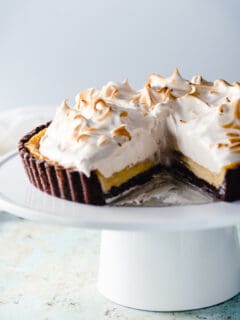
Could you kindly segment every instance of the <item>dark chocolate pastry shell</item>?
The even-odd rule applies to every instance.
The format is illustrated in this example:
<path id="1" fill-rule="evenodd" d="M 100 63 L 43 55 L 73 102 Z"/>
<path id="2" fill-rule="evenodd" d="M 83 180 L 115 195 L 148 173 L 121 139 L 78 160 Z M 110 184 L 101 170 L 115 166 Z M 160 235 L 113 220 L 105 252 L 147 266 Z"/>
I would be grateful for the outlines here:
<path id="1" fill-rule="evenodd" d="M 54 196 L 64 199 L 87 204 L 100 205 L 106 204 L 105 203 L 104 195 L 97 177 L 93 171 L 89 178 L 85 174 L 74 169 L 68 169 L 61 166 L 53 164 L 46 160 L 40 160 L 33 157 L 25 146 L 25 143 L 29 141 L 30 138 L 49 125 L 49 123 L 39 126 L 24 136 L 19 142 L 19 153 L 21 157 L 25 171 L 26 171 L 29 181 L 36 187 L 42 191 Z"/>

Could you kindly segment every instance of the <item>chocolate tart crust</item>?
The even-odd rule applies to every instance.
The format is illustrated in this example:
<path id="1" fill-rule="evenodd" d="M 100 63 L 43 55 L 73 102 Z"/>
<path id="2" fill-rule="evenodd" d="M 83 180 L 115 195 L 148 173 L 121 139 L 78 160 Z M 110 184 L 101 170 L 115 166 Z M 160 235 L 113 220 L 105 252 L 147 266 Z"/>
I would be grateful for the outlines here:
<path id="1" fill-rule="evenodd" d="M 18 149 L 26 172 L 30 182 L 36 187 L 42 191 L 54 196 L 64 199 L 82 203 L 97 205 L 101 205 L 105 204 L 104 195 L 97 177 L 94 171 L 89 178 L 85 174 L 73 169 L 67 169 L 59 165 L 53 164 L 45 160 L 40 160 L 33 157 L 25 146 L 25 143 L 28 142 L 31 137 L 48 126 L 50 122 L 39 126 L 24 136 L 19 142 Z"/>

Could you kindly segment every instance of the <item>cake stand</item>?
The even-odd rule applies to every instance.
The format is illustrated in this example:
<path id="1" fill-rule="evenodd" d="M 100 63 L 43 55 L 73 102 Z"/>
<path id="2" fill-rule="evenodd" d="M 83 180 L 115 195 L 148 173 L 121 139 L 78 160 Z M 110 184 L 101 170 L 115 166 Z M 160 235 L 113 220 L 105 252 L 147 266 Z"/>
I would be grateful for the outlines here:
<path id="1" fill-rule="evenodd" d="M 102 233 L 98 286 L 101 293 L 112 301 L 122 305 L 139 309 L 159 311 L 176 311 L 193 309 L 205 307 L 220 303 L 232 297 L 240 292 L 240 257 L 239 242 L 236 224 L 240 222 L 240 202 L 231 203 L 217 202 L 209 204 L 152 208 L 148 207 L 112 207 L 108 206 L 100 207 L 79 204 L 50 196 L 38 190 L 29 183 L 22 167 L 20 158 L 15 152 L 4 157 L 0 162 L 0 204 L 1 208 L 17 216 L 43 223 L 53 223 L 68 226 L 102 229 Z"/>

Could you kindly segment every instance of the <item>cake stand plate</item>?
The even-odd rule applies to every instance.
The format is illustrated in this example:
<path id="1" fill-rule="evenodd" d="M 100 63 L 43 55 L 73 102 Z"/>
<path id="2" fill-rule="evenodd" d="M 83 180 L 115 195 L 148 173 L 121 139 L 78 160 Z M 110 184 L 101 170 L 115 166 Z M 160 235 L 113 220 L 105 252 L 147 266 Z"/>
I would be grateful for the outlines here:
<path id="1" fill-rule="evenodd" d="M 240 202 L 229 203 L 217 202 L 209 204 L 152 208 L 148 207 L 120 207 L 108 206 L 100 207 L 80 204 L 52 197 L 38 190 L 28 182 L 19 157 L 15 152 L 4 157 L 0 162 L 0 208 L 21 217 L 44 223 L 53 223 L 77 227 L 100 228 L 102 232 L 98 288 L 109 299 L 122 305 L 145 310 L 166 311 L 176 311 L 193 309 L 210 306 L 227 300 L 240 292 L 240 252 L 238 234 L 235 225 L 240 223 Z"/>

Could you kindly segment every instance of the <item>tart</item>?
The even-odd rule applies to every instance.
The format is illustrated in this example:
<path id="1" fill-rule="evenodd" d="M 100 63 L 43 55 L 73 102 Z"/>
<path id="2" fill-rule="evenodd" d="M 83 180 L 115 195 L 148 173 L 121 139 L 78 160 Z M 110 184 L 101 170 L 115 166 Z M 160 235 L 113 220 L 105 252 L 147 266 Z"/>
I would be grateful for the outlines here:
<path id="1" fill-rule="evenodd" d="M 76 96 L 76 104 L 71 108 L 65 100 L 57 111 L 52 122 L 38 127 L 21 139 L 19 145 L 19 151 L 30 182 L 43 191 L 55 196 L 78 202 L 101 205 L 110 202 L 123 192 L 127 192 L 136 186 L 150 180 L 155 174 L 163 169 L 168 170 L 178 178 L 199 186 L 223 200 L 229 201 L 240 199 L 240 84 L 237 82 L 230 84 L 223 80 L 208 82 L 198 75 L 189 81 L 182 78 L 176 69 L 168 79 L 154 73 L 149 76 L 142 90 L 135 90 L 125 81 L 121 83 L 110 82 L 100 90 L 92 89 L 83 90 Z"/>
<path id="2" fill-rule="evenodd" d="M 137 109 L 135 99 L 139 95 L 129 85 L 127 81 L 120 84 L 110 83 L 101 90 L 88 89 L 81 92 L 76 98 L 76 104 L 73 108 L 69 107 L 65 99 L 51 123 L 39 127 L 21 139 L 19 146 L 20 154 L 23 160 L 26 171 L 31 182 L 40 189 L 50 194 L 66 199 L 80 202 L 100 205 L 110 201 L 121 193 L 135 186 L 147 182 L 159 168 L 160 158 L 159 137 L 156 131 L 156 120 L 147 113 L 145 109 Z"/>

